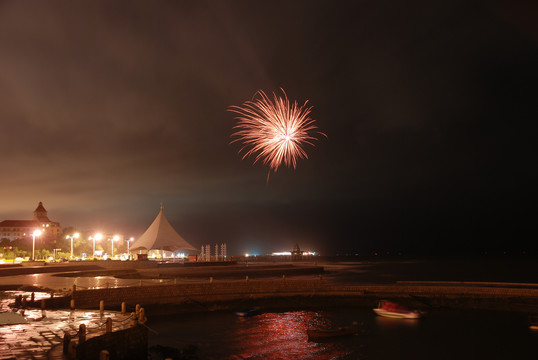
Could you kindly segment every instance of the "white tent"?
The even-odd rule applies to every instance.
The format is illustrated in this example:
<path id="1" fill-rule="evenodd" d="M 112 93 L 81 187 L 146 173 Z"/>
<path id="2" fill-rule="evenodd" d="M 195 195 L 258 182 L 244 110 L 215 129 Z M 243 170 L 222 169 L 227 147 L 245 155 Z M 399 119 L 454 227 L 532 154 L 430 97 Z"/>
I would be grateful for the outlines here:
<path id="1" fill-rule="evenodd" d="M 170 224 L 164 214 L 163 207 L 162 205 L 159 213 L 153 222 L 141 237 L 135 241 L 130 248 L 132 251 L 141 250 L 153 250 L 151 249 L 160 250 L 174 251 L 181 250 L 198 250 L 190 244 L 178 234 Z"/>

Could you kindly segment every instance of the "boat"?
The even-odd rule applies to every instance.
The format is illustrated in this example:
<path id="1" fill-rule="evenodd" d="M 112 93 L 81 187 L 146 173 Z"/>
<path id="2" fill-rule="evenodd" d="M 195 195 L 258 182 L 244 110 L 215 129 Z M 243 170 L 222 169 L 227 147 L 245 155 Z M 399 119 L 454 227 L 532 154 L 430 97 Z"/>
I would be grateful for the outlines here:
<path id="1" fill-rule="evenodd" d="M 9 311 L 5 312 L 0 312 L 0 325 L 9 325 L 16 324 L 27 323 L 28 321 L 23 315 L 17 312 L 12 312 Z"/>
<path id="2" fill-rule="evenodd" d="M 422 315 L 420 311 L 407 309 L 407 308 L 397 303 L 385 300 L 379 301 L 378 307 L 373 309 L 376 314 L 380 316 L 393 318 L 414 319 L 419 319 Z"/>
<path id="3" fill-rule="evenodd" d="M 242 317 L 247 317 L 251 316 L 258 315 L 261 311 L 259 307 L 254 307 L 245 311 L 241 311 L 235 312 L 236 315 Z"/>
<path id="4" fill-rule="evenodd" d="M 313 328 L 307 330 L 308 339 L 314 341 L 325 340 L 337 337 L 352 335 L 357 331 L 352 327 L 340 327 L 336 328 Z"/>

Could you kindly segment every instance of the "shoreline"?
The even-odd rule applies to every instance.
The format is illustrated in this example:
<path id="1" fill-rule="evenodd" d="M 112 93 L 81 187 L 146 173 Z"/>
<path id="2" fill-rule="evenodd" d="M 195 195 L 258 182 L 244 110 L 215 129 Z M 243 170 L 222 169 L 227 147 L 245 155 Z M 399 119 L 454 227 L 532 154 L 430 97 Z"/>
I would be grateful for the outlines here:
<path id="1" fill-rule="evenodd" d="M 107 308 L 116 309 L 125 301 L 130 307 L 136 303 L 157 308 L 165 305 L 180 311 L 180 307 L 206 309 L 241 306 L 248 301 L 276 302 L 296 297 L 320 306 L 337 301 L 345 303 L 374 305 L 379 299 L 395 299 L 414 306 L 503 310 L 538 314 L 538 282 L 527 282 L 533 278 L 531 274 L 519 282 L 506 281 L 512 279 L 491 274 L 479 264 L 458 262 L 455 268 L 453 260 L 448 263 L 413 261 L 407 260 L 400 262 L 314 262 L 310 261 L 286 263 L 257 262 L 246 264 L 231 263 L 218 266 L 184 266 L 180 264 L 159 264 L 155 262 L 124 262 L 104 261 L 80 262 L 57 265 L 0 268 L 0 291 L 17 290 L 54 293 L 53 299 L 44 299 L 46 308 L 70 308 L 70 301 L 74 300 L 76 308 L 98 309 L 100 300 L 104 301 Z M 21 270 L 25 273 L 29 271 L 40 271 L 44 274 L 37 283 L 27 275 L 21 274 Z M 55 279 L 64 279 L 68 287 L 50 289 Z M 18 275 L 11 278 L 12 284 L 2 284 L 2 278 Z M 102 276 L 106 277 L 96 284 L 89 286 L 89 282 Z M 21 285 L 19 279 L 33 281 Z M 30 305 L 39 308 L 42 304 L 37 302 Z M 524 264 L 519 270 L 527 270 L 528 264 Z M 432 266 L 432 271 L 425 271 L 425 266 Z"/>

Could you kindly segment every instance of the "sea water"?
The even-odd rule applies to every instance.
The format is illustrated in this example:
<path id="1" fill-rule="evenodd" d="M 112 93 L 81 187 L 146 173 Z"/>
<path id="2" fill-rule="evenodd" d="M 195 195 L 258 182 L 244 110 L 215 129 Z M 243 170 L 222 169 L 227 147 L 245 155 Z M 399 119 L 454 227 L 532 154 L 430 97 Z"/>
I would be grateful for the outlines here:
<path id="1" fill-rule="evenodd" d="M 371 309 L 353 308 L 334 308 L 322 310 L 266 311 L 258 315 L 245 318 L 237 317 L 232 311 L 224 311 L 150 317 L 148 325 L 159 334 L 150 333 L 150 346 L 155 345 L 167 346 L 179 349 L 189 346 L 196 349 L 196 355 L 202 359 L 401 359 L 538 359 L 538 332 L 529 329 L 526 315 L 503 312 L 446 310 L 432 309 L 422 318 L 417 320 L 384 318 L 375 315 Z M 357 331 L 355 335 L 341 337 L 322 342 L 309 341 L 305 331 L 309 328 L 349 326 L 356 321 Z"/>

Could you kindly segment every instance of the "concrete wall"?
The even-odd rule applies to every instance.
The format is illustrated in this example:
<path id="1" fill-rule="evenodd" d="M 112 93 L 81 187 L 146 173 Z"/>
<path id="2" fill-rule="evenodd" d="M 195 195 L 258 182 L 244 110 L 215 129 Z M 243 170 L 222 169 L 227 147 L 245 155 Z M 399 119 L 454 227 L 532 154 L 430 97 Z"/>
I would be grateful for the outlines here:
<path id="1" fill-rule="evenodd" d="M 99 300 L 105 300 L 105 307 L 119 307 L 123 301 L 132 306 L 138 304 L 152 304 L 181 303 L 192 300 L 201 302 L 216 301 L 222 301 L 245 298 L 276 296 L 312 295 L 326 287 L 325 281 L 314 280 L 292 281 L 285 280 L 271 281 L 244 281 L 209 283 L 202 283 L 167 285 L 160 285 L 137 287 L 114 288 L 90 290 L 78 290 L 71 294 L 77 308 L 99 308 Z"/>

